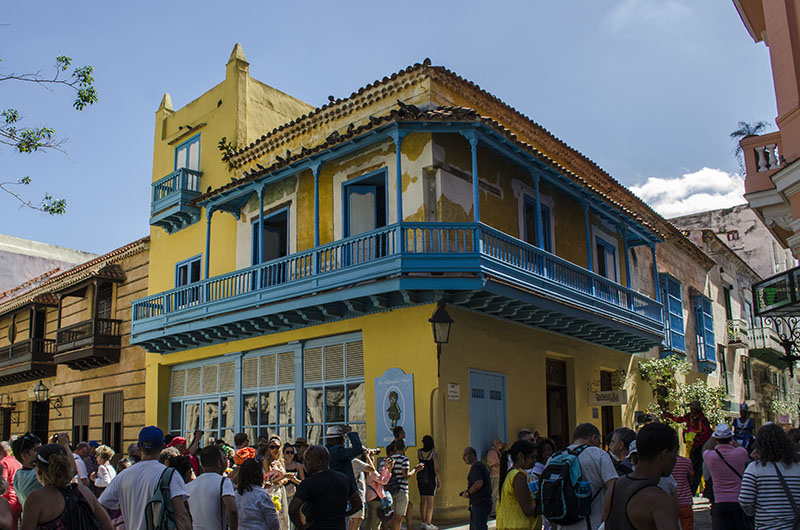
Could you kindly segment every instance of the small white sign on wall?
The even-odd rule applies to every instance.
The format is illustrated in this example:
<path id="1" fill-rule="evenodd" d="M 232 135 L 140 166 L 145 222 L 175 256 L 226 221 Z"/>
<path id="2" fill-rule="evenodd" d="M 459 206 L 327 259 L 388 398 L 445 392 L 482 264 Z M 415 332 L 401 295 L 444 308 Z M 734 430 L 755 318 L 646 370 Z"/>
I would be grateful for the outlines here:
<path id="1" fill-rule="evenodd" d="M 457 383 L 448 383 L 447 392 L 448 400 L 455 401 L 460 401 L 460 385 Z"/>
<path id="2" fill-rule="evenodd" d="M 611 391 L 604 391 L 590 392 L 588 403 L 591 406 L 609 406 L 624 405 L 628 403 L 627 390 L 613 390 Z"/>

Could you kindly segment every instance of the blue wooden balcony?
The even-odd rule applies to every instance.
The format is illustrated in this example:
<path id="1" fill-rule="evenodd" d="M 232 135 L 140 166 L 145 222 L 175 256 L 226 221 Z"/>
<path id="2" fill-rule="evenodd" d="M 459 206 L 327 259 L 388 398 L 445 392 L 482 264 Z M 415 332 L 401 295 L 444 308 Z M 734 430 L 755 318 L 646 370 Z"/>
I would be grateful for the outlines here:
<path id="1" fill-rule="evenodd" d="M 354 317 L 365 313 L 445 299 L 448 303 L 631 353 L 647 350 L 663 341 L 662 307 L 661 303 L 481 223 L 400 223 L 141 299 L 134 302 L 131 342 L 157 352 L 171 352 L 206 344 L 271 333 L 327 321 Z"/>
<path id="2" fill-rule="evenodd" d="M 200 219 L 200 208 L 190 202 L 200 195 L 200 178 L 203 172 L 181 168 L 152 184 L 151 214 L 150 225 L 158 226 L 170 233 L 177 231 L 196 222 Z"/>

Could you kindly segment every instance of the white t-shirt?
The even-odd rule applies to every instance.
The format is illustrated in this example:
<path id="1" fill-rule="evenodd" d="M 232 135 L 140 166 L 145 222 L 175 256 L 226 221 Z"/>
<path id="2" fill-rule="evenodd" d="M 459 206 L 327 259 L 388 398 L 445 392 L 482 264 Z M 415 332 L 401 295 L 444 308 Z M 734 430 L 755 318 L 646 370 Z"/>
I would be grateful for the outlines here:
<path id="1" fill-rule="evenodd" d="M 192 517 L 194 530 L 218 530 L 223 527 L 221 519 L 222 513 L 221 496 L 229 496 L 234 497 L 234 487 L 232 481 L 228 478 L 223 478 L 220 474 L 207 472 L 202 474 L 185 486 L 190 495 L 189 504 Z"/>
<path id="2" fill-rule="evenodd" d="M 106 464 L 99 465 L 94 483 L 96 487 L 107 487 L 110 483 L 116 476 L 116 471 L 110 464 L 106 463 Z"/>
<path id="3" fill-rule="evenodd" d="M 77 454 L 73 452 L 73 457 L 75 461 L 78 476 L 80 480 L 87 479 L 88 481 L 88 472 L 85 464 L 82 458 Z"/>
<path id="4" fill-rule="evenodd" d="M 588 446 L 578 457 L 584 479 L 590 482 L 594 499 L 591 507 L 590 524 L 591 530 L 595 530 L 601 525 L 605 483 L 618 477 L 611 459 L 607 453 L 598 447 Z M 586 520 L 567 526 L 558 525 L 558 530 L 587 530 Z M 570 445 L 568 449 L 576 449 L 578 445 Z"/>
<path id="5" fill-rule="evenodd" d="M 127 530 L 146 530 L 144 515 L 145 507 L 158 486 L 162 474 L 167 467 L 155 460 L 144 460 L 120 472 L 104 491 L 98 501 L 108 508 L 120 508 Z M 175 471 L 170 482 L 170 499 L 180 496 L 189 497 L 184 481 L 179 472 Z"/>

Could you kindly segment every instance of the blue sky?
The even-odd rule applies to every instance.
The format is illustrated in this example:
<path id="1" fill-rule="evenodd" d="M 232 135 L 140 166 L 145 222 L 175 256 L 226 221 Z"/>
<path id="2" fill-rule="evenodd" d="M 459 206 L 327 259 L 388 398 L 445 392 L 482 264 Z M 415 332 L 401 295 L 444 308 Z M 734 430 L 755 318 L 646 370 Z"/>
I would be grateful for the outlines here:
<path id="1" fill-rule="evenodd" d="M 177 109 L 222 80 L 227 59 L 236 41 L 243 45 L 253 77 L 317 106 L 325 103 L 329 94 L 343 98 L 362 86 L 428 57 L 473 81 L 537 121 L 671 216 L 707 205 L 721 206 L 739 200 L 741 182 L 728 135 L 740 120 L 773 120 L 776 113 L 767 47 L 752 42 L 730 1 L 662 0 L 482 1 L 308 2 L 16 2 L 4 10 L 0 24 L 0 72 L 49 72 L 57 54 L 71 55 L 76 65 L 93 64 L 101 101 L 81 113 L 71 109 L 72 93 L 27 85 L 0 82 L 0 108 L 19 108 L 29 125 L 51 125 L 66 139 L 67 155 L 57 152 L 22 155 L 0 150 L 0 182 L 28 175 L 35 181 L 24 192 L 37 200 L 46 191 L 68 200 L 68 213 L 58 218 L 19 208 L 12 198 L 0 195 L 0 232 L 94 252 L 106 252 L 148 233 L 154 114 L 164 92 L 169 92 Z"/>

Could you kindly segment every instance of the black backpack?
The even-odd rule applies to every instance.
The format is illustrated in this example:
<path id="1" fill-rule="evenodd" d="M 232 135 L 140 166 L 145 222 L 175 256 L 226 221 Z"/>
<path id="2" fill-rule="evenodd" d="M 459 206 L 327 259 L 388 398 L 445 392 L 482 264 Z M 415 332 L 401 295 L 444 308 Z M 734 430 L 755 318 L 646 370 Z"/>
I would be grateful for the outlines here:
<path id="1" fill-rule="evenodd" d="M 570 525 L 588 518 L 591 511 L 592 496 L 591 485 L 583 477 L 578 457 L 588 446 L 583 445 L 572 450 L 561 451 L 550 458 L 542 472 L 538 492 L 538 500 L 542 511 L 542 515 L 552 523 L 563 525 Z"/>

